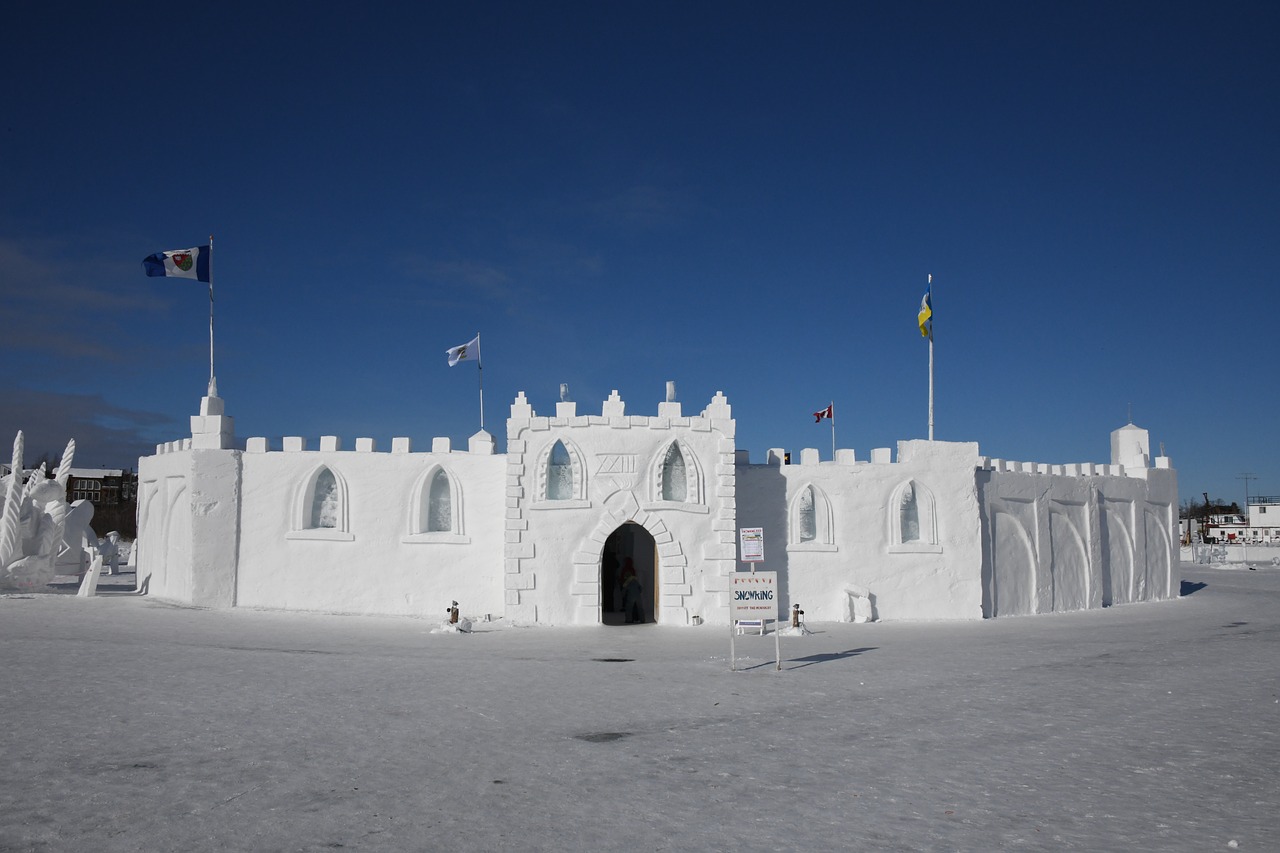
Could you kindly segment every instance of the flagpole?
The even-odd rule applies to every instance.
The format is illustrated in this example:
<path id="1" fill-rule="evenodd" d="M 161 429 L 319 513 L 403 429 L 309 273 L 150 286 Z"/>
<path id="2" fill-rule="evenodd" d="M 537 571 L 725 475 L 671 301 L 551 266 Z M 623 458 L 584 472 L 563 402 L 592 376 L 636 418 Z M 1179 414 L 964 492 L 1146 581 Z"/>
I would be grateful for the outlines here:
<path id="1" fill-rule="evenodd" d="M 210 312 L 209 328 L 210 342 L 210 376 L 208 390 L 208 396 L 217 397 L 217 391 L 214 358 L 214 301 L 213 278 L 213 235 L 209 235 L 209 290 Z"/>
<path id="2" fill-rule="evenodd" d="M 484 428 L 483 384 L 482 377 L 482 348 L 480 344 L 480 334 L 477 330 L 476 340 L 477 346 L 477 359 L 479 383 L 480 421 L 480 428 L 482 432 Z"/>
<path id="3" fill-rule="evenodd" d="M 928 273 L 928 288 L 930 301 L 931 315 L 929 321 L 929 383 L 928 416 L 928 440 L 932 442 L 934 438 L 934 342 L 931 289 L 932 276 Z"/>
<path id="4" fill-rule="evenodd" d="M 829 404 L 829 410 L 831 413 L 832 450 L 832 461 L 835 462 L 836 446 L 834 408 L 834 404 L 833 400 Z"/>

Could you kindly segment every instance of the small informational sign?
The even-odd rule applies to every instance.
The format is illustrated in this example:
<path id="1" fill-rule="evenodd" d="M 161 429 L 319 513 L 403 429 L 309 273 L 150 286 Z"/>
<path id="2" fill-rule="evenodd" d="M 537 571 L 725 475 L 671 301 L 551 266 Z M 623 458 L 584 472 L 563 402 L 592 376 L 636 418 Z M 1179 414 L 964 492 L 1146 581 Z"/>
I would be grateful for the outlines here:
<path id="1" fill-rule="evenodd" d="M 764 558 L 764 537 L 763 528 L 756 527 L 752 528 L 740 528 L 740 561 L 745 562 L 762 562 Z"/>
<path id="2" fill-rule="evenodd" d="M 758 623 L 763 634 L 769 621 L 775 622 L 775 668 L 781 670 L 779 633 L 777 628 L 778 616 L 778 593 L 777 572 L 753 572 L 736 572 L 731 575 L 730 598 L 730 608 L 731 670 L 736 671 L 736 648 L 734 639 L 739 623 Z"/>

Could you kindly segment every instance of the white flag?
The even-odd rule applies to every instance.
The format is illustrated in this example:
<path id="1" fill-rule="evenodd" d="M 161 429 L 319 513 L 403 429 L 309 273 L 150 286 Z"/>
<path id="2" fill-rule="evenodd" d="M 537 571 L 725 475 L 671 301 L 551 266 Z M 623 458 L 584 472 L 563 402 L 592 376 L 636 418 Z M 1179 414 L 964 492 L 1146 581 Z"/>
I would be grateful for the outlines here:
<path id="1" fill-rule="evenodd" d="M 478 335 L 468 343 L 450 348 L 446 351 L 448 358 L 448 366 L 452 367 L 462 361 L 478 360 L 480 355 L 479 348 L 479 339 Z"/>

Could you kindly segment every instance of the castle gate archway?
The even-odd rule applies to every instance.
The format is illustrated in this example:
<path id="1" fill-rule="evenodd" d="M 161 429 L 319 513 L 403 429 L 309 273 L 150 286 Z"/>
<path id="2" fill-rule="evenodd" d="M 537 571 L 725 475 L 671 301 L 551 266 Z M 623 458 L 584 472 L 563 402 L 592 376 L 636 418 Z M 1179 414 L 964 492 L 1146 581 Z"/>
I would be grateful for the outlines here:
<path id="1" fill-rule="evenodd" d="M 653 535 L 640 524 L 628 521 L 622 524 L 609 535 L 602 550 L 600 569 L 600 620 L 603 625 L 625 625 L 625 616 L 622 606 L 622 592 L 618 582 L 626 562 L 630 560 L 636 571 L 642 590 L 641 602 L 646 622 L 656 622 L 658 585 L 657 548 Z"/>

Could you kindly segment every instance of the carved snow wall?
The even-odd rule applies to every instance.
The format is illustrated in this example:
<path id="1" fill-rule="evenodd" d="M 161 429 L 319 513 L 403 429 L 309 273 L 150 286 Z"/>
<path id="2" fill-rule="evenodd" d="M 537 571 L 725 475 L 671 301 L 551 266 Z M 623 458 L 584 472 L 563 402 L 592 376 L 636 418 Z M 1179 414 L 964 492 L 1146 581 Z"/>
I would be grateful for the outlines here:
<path id="1" fill-rule="evenodd" d="M 778 571 L 782 610 L 798 604 L 809 621 L 843 621 L 852 617 L 853 598 L 867 598 L 876 619 L 981 619 L 981 542 L 975 470 L 979 460 L 977 443 L 905 441 L 898 444 L 898 461 L 892 462 L 888 448 L 873 452 L 873 461 L 857 461 L 852 450 L 839 450 L 835 461 L 820 461 L 817 450 L 803 450 L 798 464 L 785 464 L 782 451 L 771 451 L 765 464 L 749 465 L 744 458 L 738 466 L 738 524 L 765 529 L 765 559 L 759 570 Z"/>
<path id="2" fill-rule="evenodd" d="M 376 452 L 372 439 L 359 439 L 356 451 L 342 450 L 337 437 L 325 436 L 311 449 L 302 437 L 285 437 L 280 450 L 269 450 L 266 439 L 249 439 L 245 450 L 194 450 L 184 443 L 140 461 L 139 584 L 158 597 L 204 606 L 235 606 L 366 614 L 411 615 L 443 614 L 452 600 L 465 602 L 468 614 L 502 616 L 502 498 L 503 458 L 492 453 L 492 440 L 482 432 L 463 453 L 452 450 L 448 441 L 436 440 L 431 452 L 412 452 L 406 439 L 388 452 Z"/>
<path id="3" fill-rule="evenodd" d="M 1096 466 L 1105 473 L 1085 473 L 1063 470 L 1063 466 L 1037 466 L 1034 472 L 982 469 L 977 472 L 986 556 L 983 566 L 983 615 L 990 617 L 1067 611 L 1173 598 L 1179 594 L 1177 567 L 1177 488 L 1175 472 L 1169 468 L 1126 470 L 1118 466 Z"/>

